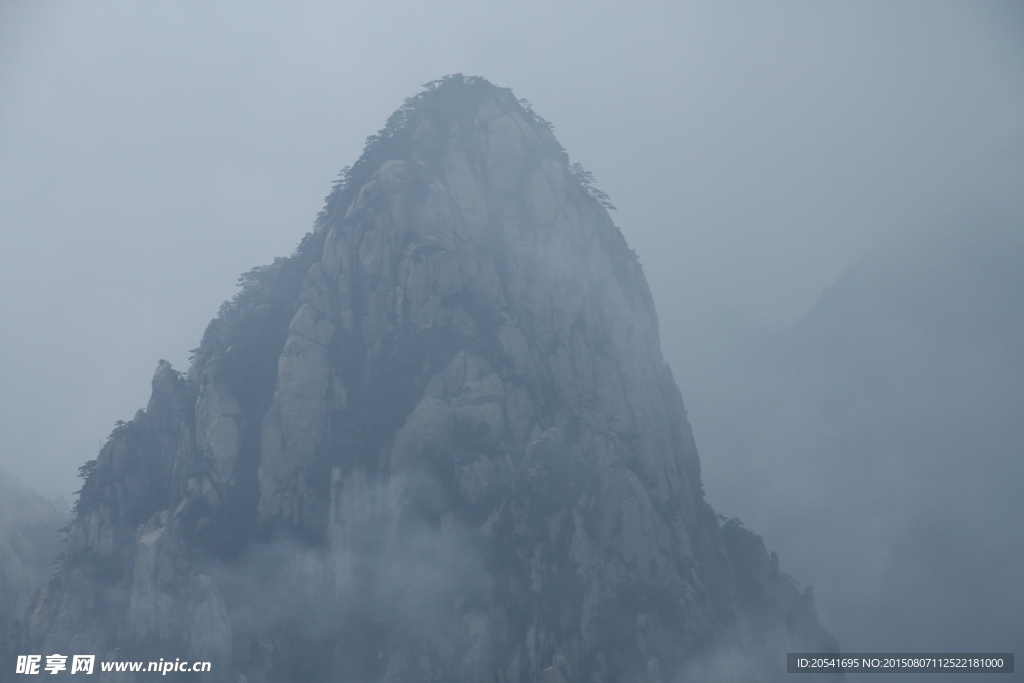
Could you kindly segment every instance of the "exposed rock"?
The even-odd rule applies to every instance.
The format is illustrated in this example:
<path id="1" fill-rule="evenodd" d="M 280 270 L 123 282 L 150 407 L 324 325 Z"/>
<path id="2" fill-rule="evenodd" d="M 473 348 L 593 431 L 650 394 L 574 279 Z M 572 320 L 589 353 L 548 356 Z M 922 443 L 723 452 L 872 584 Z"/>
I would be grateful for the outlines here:
<path id="1" fill-rule="evenodd" d="M 34 610 L 32 641 L 62 647 L 80 637 L 97 651 L 205 658 L 218 662 L 213 680 L 503 681 L 674 681 L 704 658 L 747 653 L 766 680 L 783 668 L 785 648 L 834 647 L 816 620 L 811 593 L 800 593 L 770 560 L 759 540 L 721 529 L 703 495 L 698 458 L 678 390 L 661 353 L 656 313 L 640 265 L 598 199 L 578 180 L 546 123 L 509 93 L 480 79 L 456 76 L 434 84 L 396 113 L 328 199 L 326 210 L 294 256 L 246 275 L 247 286 L 209 327 L 186 380 L 161 363 L 149 407 L 112 436 L 82 494 L 67 562 Z"/>

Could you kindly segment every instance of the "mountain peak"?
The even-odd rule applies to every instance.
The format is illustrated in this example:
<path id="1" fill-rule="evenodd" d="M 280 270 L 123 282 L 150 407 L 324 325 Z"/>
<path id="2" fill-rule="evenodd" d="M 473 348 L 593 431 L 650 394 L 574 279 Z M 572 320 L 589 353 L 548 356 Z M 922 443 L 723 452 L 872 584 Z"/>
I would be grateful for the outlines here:
<path id="1" fill-rule="evenodd" d="M 365 183 L 386 161 L 399 160 L 428 164 L 438 170 L 455 148 L 475 158 L 485 157 L 500 145 L 525 154 L 552 156 L 569 168 L 568 157 L 553 135 L 551 124 L 535 113 L 525 99 L 517 99 L 510 89 L 498 87 L 481 77 L 456 74 L 425 84 L 423 91 L 409 99 L 390 116 L 384 128 L 367 138 L 363 153 L 353 165 L 343 170 L 326 202 L 321 221 L 337 214 L 338 208 L 351 202 L 358 187 Z"/>
<path id="2" fill-rule="evenodd" d="M 748 679 L 751 671 L 778 669 L 782 651 L 837 647 L 816 621 L 811 593 L 799 590 L 771 560 L 759 537 L 735 525 L 723 530 L 703 496 L 697 454 L 678 389 L 662 356 L 654 304 L 641 268 L 584 172 L 571 164 L 546 123 L 509 92 L 479 78 L 455 75 L 430 84 L 395 113 L 339 181 L 316 225 L 293 256 L 242 276 L 245 287 L 208 328 L 187 378 L 160 365 L 150 408 L 114 432 L 85 483 L 61 572 L 36 607 L 30 639 L 49 651 L 65 651 L 69 642 L 89 644 L 95 652 L 150 653 L 215 662 L 216 680 L 491 681 L 659 681 L 684 676 Z"/>

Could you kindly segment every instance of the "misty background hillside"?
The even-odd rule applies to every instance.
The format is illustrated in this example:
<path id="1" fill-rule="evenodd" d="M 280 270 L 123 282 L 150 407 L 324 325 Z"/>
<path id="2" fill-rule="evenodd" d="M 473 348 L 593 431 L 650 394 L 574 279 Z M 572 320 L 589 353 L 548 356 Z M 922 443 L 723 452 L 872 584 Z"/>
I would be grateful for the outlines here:
<path id="1" fill-rule="evenodd" d="M 611 216 L 641 260 L 659 315 L 662 343 L 689 412 L 710 504 L 763 535 L 791 575 L 815 589 L 821 622 L 849 649 L 1018 649 L 1022 643 L 1021 546 L 1021 298 L 1024 162 L 1024 15 L 1016 2 L 829 3 L 785 6 L 697 3 L 639 11 L 607 4 L 489 8 L 466 2 L 430 8 L 409 4 L 240 8 L 228 4 L 180 3 L 169 7 L 11 2 L 0 3 L 0 318 L 0 467 L 47 500 L 71 499 L 82 463 L 97 456 L 113 426 L 146 404 L 157 358 L 183 369 L 207 322 L 236 291 L 237 276 L 292 250 L 331 188 L 329 181 L 405 96 L 444 73 L 478 73 L 528 96 L 619 209 Z M 35 577 L 19 586 L 38 585 L 49 571 L 34 549 Z"/>
<path id="2" fill-rule="evenodd" d="M 32 492 L 21 482 L 0 472 L 0 587 L 0 651 L 4 651 L 16 637 L 15 633 L 35 593 L 43 588 L 54 571 L 58 556 L 64 549 L 57 530 L 69 522 L 68 511 L 59 509 L 51 502 Z"/>
<path id="3" fill-rule="evenodd" d="M 1017 490 L 1024 470 L 1024 361 L 1024 246 L 1019 219 L 969 217 L 934 234 L 889 245 L 855 264 L 793 325 L 771 332 L 756 329 L 738 330 L 720 355 L 692 375 L 690 408 L 705 464 L 709 493 L 726 514 L 736 514 L 778 544 L 780 555 L 793 558 L 795 575 L 815 584 L 826 623 L 836 624 L 847 651 L 991 649 L 1011 651 L 1024 639 L 1023 592 L 1016 578 L 1024 561 L 1024 500 Z M 750 472 L 740 484 L 723 469 L 725 461 Z"/>

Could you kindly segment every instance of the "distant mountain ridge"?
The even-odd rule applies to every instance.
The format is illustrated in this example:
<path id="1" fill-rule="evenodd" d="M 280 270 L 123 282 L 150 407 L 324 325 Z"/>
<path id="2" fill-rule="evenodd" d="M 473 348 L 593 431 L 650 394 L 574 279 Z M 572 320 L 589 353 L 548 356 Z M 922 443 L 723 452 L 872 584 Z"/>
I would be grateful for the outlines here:
<path id="1" fill-rule="evenodd" d="M 945 226 L 885 243 L 826 290 L 812 311 L 791 326 L 770 334 L 752 334 L 703 368 L 706 376 L 692 382 L 693 411 L 715 505 L 749 521 L 786 555 L 797 574 L 829 587 L 818 606 L 850 650 L 1007 651 L 1024 639 L 1024 621 L 1018 608 L 1024 599 L 1017 576 L 1024 559 L 1024 535 L 1018 522 L 1024 515 L 1019 483 L 1024 474 L 1024 301 L 1024 231 L 1020 217 L 966 213 Z M 736 470 L 749 475 L 726 480 Z"/>
<path id="2" fill-rule="evenodd" d="M 87 652 L 122 659 L 187 658 L 215 663 L 203 680 L 256 683 L 275 681 L 591 681 L 780 680 L 787 650 L 837 650 L 837 642 L 818 624 L 812 592 L 795 586 L 757 536 L 736 523 L 721 525 L 703 496 L 699 461 L 678 389 L 661 353 L 657 317 L 640 265 L 606 212 L 607 200 L 527 104 L 483 79 L 456 75 L 432 83 L 397 111 L 335 187 L 315 225 L 292 256 L 243 275 L 243 288 L 207 329 L 186 376 L 160 362 L 147 408 L 114 431 L 84 484 L 61 570 L 37 602 L 23 641 L 30 650 Z"/>

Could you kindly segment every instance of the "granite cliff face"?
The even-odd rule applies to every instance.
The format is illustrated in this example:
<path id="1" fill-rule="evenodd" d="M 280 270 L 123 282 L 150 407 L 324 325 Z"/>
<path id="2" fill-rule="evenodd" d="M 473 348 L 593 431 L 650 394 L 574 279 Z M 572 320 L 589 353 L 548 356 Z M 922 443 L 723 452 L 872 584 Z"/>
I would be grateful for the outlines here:
<path id="1" fill-rule="evenodd" d="M 325 209 L 294 255 L 243 276 L 244 288 L 210 325 L 186 376 L 160 363 L 149 405 L 109 439 L 81 493 L 64 566 L 35 606 L 25 639 L 37 649 L 133 658 L 212 660 L 211 681 L 612 681 L 769 680 L 783 668 L 785 650 L 837 648 L 817 622 L 811 591 L 798 590 L 757 536 L 734 523 L 721 526 L 702 491 L 698 458 L 678 389 L 661 354 L 656 314 L 640 265 L 578 166 L 573 168 L 545 122 L 508 92 L 479 79 L 456 76 L 434 83 L 395 114 L 329 196 Z"/>

